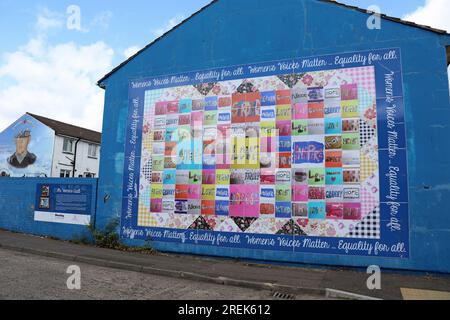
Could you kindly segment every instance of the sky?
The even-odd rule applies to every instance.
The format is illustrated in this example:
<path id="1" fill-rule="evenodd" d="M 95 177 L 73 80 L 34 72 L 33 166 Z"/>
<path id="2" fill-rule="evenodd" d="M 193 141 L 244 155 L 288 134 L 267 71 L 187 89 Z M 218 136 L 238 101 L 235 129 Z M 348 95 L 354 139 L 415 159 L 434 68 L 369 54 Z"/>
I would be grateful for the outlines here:
<path id="1" fill-rule="evenodd" d="M 104 91 L 96 86 L 96 81 L 139 49 L 143 47 L 210 2 L 210 0 L 137 0 L 121 1 L 99 0 L 94 1 L 82 0 L 0 0 L 0 91 L 0 132 L 27 111 L 96 130 L 101 130 L 104 98 Z M 367 9 L 373 5 L 378 6 L 383 13 L 450 31 L 450 0 L 339 0 L 345 3 Z"/>

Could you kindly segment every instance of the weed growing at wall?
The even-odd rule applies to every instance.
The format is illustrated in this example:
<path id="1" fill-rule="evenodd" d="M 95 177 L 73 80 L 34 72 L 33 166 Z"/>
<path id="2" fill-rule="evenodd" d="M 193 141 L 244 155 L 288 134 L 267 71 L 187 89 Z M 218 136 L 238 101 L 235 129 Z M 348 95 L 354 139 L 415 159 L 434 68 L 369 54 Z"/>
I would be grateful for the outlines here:
<path id="1" fill-rule="evenodd" d="M 120 235 L 116 232 L 121 221 L 117 218 L 115 218 L 110 220 L 103 230 L 97 230 L 92 222 L 88 227 L 89 235 L 86 234 L 72 241 L 74 243 L 84 245 L 94 245 L 101 248 L 105 248 L 110 249 L 131 252 L 135 252 L 147 254 L 159 254 L 156 250 L 152 248 L 150 241 L 147 241 L 146 245 L 139 247 L 130 247 L 123 244 L 120 240 Z"/>

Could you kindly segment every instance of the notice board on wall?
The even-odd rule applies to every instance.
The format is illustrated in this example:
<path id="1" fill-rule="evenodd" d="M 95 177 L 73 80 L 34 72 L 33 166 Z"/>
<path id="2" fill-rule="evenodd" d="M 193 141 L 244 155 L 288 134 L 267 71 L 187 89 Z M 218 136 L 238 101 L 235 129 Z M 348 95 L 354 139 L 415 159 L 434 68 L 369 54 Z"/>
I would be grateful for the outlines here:
<path id="1" fill-rule="evenodd" d="M 409 254 L 409 234 L 407 176 L 407 162 L 400 49 L 391 48 L 365 52 L 346 53 L 221 68 L 131 81 L 129 91 L 129 117 L 127 129 L 121 232 L 123 238 L 223 247 L 332 254 L 407 258 Z"/>
<path id="2" fill-rule="evenodd" d="M 92 197 L 93 190 L 91 185 L 73 184 L 38 184 L 36 188 L 35 213 L 34 217 L 35 221 L 54 223 L 81 225 L 89 225 L 91 221 L 91 215 L 93 214 Z"/>

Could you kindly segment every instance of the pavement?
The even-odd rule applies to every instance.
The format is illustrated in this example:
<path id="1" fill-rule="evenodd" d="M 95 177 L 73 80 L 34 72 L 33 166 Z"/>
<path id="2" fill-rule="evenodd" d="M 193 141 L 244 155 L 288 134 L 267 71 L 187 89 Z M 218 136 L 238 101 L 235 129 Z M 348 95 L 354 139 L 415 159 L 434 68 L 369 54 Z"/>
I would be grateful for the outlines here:
<path id="1" fill-rule="evenodd" d="M 347 268 L 303 267 L 253 263 L 227 259 L 160 253 L 151 255 L 142 253 L 126 252 L 76 244 L 62 241 L 4 231 L 0 231 L 0 248 L 21 253 L 37 255 L 51 259 L 59 259 L 88 265 L 140 273 L 150 275 L 174 278 L 198 282 L 230 286 L 275 293 L 310 296 L 328 298 L 353 299 L 378 299 L 393 300 L 412 299 L 432 297 L 445 297 L 450 289 L 450 275 L 396 272 L 382 269 L 381 290 L 368 290 L 366 283 L 369 276 L 366 272 Z"/>

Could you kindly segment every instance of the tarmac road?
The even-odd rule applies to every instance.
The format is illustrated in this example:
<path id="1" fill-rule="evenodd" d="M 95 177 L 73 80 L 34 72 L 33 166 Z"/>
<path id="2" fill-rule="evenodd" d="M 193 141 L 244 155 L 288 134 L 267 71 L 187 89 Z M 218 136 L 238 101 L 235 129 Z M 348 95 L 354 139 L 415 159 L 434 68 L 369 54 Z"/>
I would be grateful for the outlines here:
<path id="1" fill-rule="evenodd" d="M 273 299 L 272 293 L 265 291 L 256 291 L 250 289 L 199 282 L 158 276 L 76 263 L 81 269 L 81 290 L 68 290 L 67 285 L 67 280 L 71 275 L 66 273 L 68 267 L 74 263 L 61 260 L 0 249 L 0 299 L 17 300 L 27 299 L 32 300 L 40 299 L 47 300 L 71 300 L 75 299 L 88 300 L 118 300 L 181 300 L 260 300 Z M 296 299 L 314 299 L 314 297 L 304 296 Z"/>

